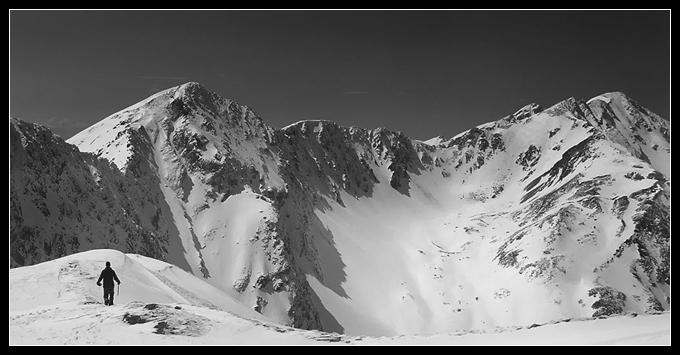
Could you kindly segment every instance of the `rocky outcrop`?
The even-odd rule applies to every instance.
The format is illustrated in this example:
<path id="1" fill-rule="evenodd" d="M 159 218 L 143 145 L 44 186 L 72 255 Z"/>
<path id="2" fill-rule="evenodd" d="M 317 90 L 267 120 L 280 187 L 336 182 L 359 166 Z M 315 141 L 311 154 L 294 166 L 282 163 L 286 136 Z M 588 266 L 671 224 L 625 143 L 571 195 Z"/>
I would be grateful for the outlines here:
<path id="1" fill-rule="evenodd" d="M 157 185 L 136 183 L 140 179 L 152 179 L 154 175 L 137 152 L 128 158 L 129 168 L 124 175 L 107 160 L 82 152 L 51 133 L 47 128 L 18 120 L 12 119 L 10 123 L 10 263 L 11 267 L 29 265 L 94 248 L 113 248 L 128 252 L 141 253 L 164 261 L 167 252 L 168 238 L 172 233 L 166 219 Z"/>

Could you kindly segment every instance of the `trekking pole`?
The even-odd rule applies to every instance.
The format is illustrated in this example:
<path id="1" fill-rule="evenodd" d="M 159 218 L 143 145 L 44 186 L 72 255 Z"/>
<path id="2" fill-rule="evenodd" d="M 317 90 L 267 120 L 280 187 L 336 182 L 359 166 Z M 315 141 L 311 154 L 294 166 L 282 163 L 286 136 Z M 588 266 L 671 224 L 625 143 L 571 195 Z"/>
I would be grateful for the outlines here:
<path id="1" fill-rule="evenodd" d="M 117 296 L 119 296 L 120 287 L 120 283 L 118 283 L 118 287 Z"/>

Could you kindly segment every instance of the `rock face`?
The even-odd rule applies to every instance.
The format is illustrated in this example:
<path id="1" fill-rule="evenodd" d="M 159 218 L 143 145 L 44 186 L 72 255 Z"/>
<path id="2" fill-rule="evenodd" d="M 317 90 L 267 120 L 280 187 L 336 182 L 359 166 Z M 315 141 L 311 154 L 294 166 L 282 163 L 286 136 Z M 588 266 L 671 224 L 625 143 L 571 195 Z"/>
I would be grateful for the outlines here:
<path id="1" fill-rule="evenodd" d="M 130 168 L 123 174 L 108 161 L 92 154 L 80 152 L 76 147 L 65 142 L 45 128 L 18 120 L 10 120 L 10 267 L 33 264 L 79 251 L 97 248 L 107 248 L 130 250 L 164 260 L 167 254 L 168 236 L 172 234 L 172 226 L 163 210 L 166 206 L 159 189 L 157 177 L 132 154 Z M 149 183 L 144 185 L 135 182 L 143 179 Z"/>
<path id="2" fill-rule="evenodd" d="M 29 265 L 94 248 L 111 248 L 169 261 L 218 287 L 236 292 L 240 301 L 279 323 L 307 329 L 382 335 L 435 332 L 533 323 L 570 317 L 670 308 L 670 124 L 621 93 L 607 93 L 586 101 L 569 99 L 545 109 L 533 103 L 502 119 L 475 127 L 450 139 L 414 140 L 392 130 L 343 127 L 328 121 L 302 121 L 280 129 L 269 128 L 251 109 L 219 96 L 197 83 L 188 83 L 161 92 L 108 117 L 66 141 L 42 127 L 14 119 L 10 119 L 10 267 Z"/>

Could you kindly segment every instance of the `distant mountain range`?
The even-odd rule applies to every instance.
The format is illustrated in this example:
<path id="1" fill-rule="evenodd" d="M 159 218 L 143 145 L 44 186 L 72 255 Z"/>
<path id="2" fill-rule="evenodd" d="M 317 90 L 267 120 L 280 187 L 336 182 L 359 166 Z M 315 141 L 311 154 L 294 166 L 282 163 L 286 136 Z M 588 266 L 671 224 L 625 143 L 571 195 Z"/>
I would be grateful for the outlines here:
<path id="1" fill-rule="evenodd" d="M 568 318 L 670 309 L 670 123 L 619 92 L 606 93 L 586 101 L 570 98 L 545 109 L 533 103 L 500 120 L 478 126 L 451 138 L 437 137 L 427 141 L 414 140 L 397 131 L 341 126 L 331 121 L 301 121 L 278 130 L 269 126 L 249 108 L 213 93 L 200 84 L 192 82 L 163 91 L 106 118 L 65 141 L 45 127 L 10 118 L 10 268 L 31 265 L 88 250 L 103 248 L 138 254 L 171 263 L 221 289 L 236 294 L 236 301 L 283 325 L 358 335 L 421 334 L 522 325 Z"/>

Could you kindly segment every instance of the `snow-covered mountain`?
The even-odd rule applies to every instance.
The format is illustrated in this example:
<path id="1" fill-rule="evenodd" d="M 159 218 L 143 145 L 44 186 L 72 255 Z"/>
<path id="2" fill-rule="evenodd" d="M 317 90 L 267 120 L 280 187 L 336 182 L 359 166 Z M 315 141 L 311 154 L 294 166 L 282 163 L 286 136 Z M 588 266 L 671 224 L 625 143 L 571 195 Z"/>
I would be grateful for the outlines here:
<path id="1" fill-rule="evenodd" d="M 195 83 L 188 83 L 161 92 L 108 117 L 65 142 L 44 128 L 14 119 L 10 120 L 10 246 L 11 266 L 29 265 L 90 249 L 109 248 L 148 256 L 176 265 L 279 324 L 356 335 L 432 334 L 450 331 L 526 325 L 565 318 L 670 309 L 670 124 L 621 93 L 607 93 L 586 101 L 570 98 L 544 110 L 533 103 L 502 119 L 476 127 L 449 139 L 438 137 L 421 143 L 393 130 L 343 127 L 330 121 L 301 121 L 278 130 L 267 126 L 251 109 L 224 98 Z"/>

